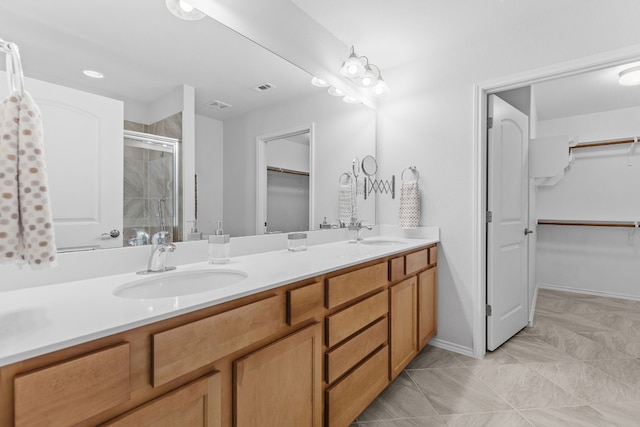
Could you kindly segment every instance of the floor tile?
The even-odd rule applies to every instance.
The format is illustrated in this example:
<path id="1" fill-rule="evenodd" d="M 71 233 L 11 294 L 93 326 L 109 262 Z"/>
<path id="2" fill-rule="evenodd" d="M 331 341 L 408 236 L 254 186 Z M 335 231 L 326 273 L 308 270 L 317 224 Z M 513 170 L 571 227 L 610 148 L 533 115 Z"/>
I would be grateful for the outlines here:
<path id="1" fill-rule="evenodd" d="M 462 364 L 463 366 L 468 367 L 492 365 L 515 364 L 519 364 L 520 362 L 504 350 L 502 348 L 498 348 L 498 349 L 492 352 L 488 351 L 483 359 L 477 359 L 463 355 L 457 354 L 455 356 Z"/>
<path id="2" fill-rule="evenodd" d="M 503 412 L 495 412 L 457 415 L 451 415 L 441 416 L 445 423 L 444 425 L 448 427 L 531 427 L 532 425 L 516 411 L 505 411 Z"/>
<path id="3" fill-rule="evenodd" d="M 606 421 L 602 414 L 589 406 L 581 406 L 579 407 L 551 408 L 545 408 L 519 411 L 521 415 L 537 427 L 600 427 L 611 426 Z"/>
<path id="4" fill-rule="evenodd" d="M 571 313 L 560 313 L 537 311 L 534 317 L 534 325 L 537 318 L 544 318 L 557 324 L 561 324 L 563 328 L 576 332 L 587 332 L 610 331 L 611 329 L 598 323 L 597 321 L 591 321 L 585 318 L 584 316 Z"/>
<path id="5" fill-rule="evenodd" d="M 601 415 L 608 425 L 613 425 L 621 427 L 632 426 L 638 426 L 640 423 L 640 406 L 635 402 L 623 402 L 619 403 L 595 404 L 590 406 Z"/>
<path id="6" fill-rule="evenodd" d="M 640 401 L 640 390 L 623 383 L 608 375 L 582 362 L 558 362 L 556 363 L 548 363 L 533 365 L 530 366 L 543 376 L 587 403 L 604 403 L 620 401 Z"/>
<path id="7" fill-rule="evenodd" d="M 603 372 L 608 375 L 624 383 L 632 386 L 640 390 L 640 359 L 628 359 L 626 360 L 604 360 L 590 361 L 584 362 L 588 365 Z"/>
<path id="8" fill-rule="evenodd" d="M 363 422 L 359 423 L 359 427 L 445 427 L 444 423 L 439 416 L 433 416 L 431 417 L 426 417 L 407 419 L 388 420 L 369 422 Z"/>
<path id="9" fill-rule="evenodd" d="M 538 339 L 552 346 L 558 350 L 579 360 L 610 359 L 627 359 L 631 357 L 628 354 L 622 353 L 608 347 L 603 344 L 571 331 L 558 328 L 558 329 L 548 334 L 537 335 Z"/>
<path id="10" fill-rule="evenodd" d="M 449 368 L 445 369 L 430 369 L 409 371 L 410 376 L 423 392 L 439 414 L 458 414 L 476 412 L 489 412 L 513 409 L 506 402 L 478 378 L 474 376 L 469 368 Z"/>
<path id="11" fill-rule="evenodd" d="M 429 345 L 419 353 L 407 367 L 408 370 L 415 369 L 448 368 L 453 367 L 463 367 L 463 365 L 452 352 L 436 347 L 435 347 Z"/>
<path id="12" fill-rule="evenodd" d="M 583 332 L 579 334 L 599 343 L 620 352 L 635 358 L 640 358 L 640 333 L 636 331 L 629 330 L 625 331 L 592 332 Z"/>
<path id="13" fill-rule="evenodd" d="M 406 372 L 402 372 L 382 393 L 358 418 L 358 422 L 380 420 L 387 420 L 403 418 L 413 418 L 438 415 L 436 411 L 418 387 L 414 383 Z"/>
<path id="14" fill-rule="evenodd" d="M 547 362 L 562 361 L 572 361 L 576 359 L 539 339 L 535 336 L 528 337 L 520 336 L 515 336 L 505 343 L 501 348 L 518 360 L 523 363 Z"/>
<path id="15" fill-rule="evenodd" d="M 512 406 L 517 409 L 584 405 L 585 403 L 549 380 L 528 367 L 528 365 L 503 365 L 501 366 L 490 366 L 474 368 L 474 374 L 488 385 L 494 391 Z"/>

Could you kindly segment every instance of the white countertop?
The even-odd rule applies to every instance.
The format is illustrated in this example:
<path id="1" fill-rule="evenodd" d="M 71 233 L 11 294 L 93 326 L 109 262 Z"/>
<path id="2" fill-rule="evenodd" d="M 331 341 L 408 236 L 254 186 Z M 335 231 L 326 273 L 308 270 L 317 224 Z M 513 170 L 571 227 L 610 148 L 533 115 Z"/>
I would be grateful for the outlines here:
<path id="1" fill-rule="evenodd" d="M 6 365 L 68 347 L 235 299 L 378 258 L 436 243 L 439 239 L 419 238 L 401 238 L 393 236 L 387 239 L 404 242 L 397 245 L 367 245 L 360 243 L 339 242 L 309 246 L 307 251 L 293 252 L 282 250 L 232 257 L 230 263 L 222 265 L 212 265 L 205 262 L 181 265 L 174 272 L 158 273 L 164 275 L 178 274 L 186 271 L 208 269 L 239 270 L 249 275 L 246 279 L 229 287 L 185 296 L 142 300 L 117 297 L 112 294 L 115 289 L 127 283 L 150 277 L 128 273 L 11 291 L 0 293 L 0 366 Z M 385 240 L 385 236 L 374 236 L 375 240 Z"/>

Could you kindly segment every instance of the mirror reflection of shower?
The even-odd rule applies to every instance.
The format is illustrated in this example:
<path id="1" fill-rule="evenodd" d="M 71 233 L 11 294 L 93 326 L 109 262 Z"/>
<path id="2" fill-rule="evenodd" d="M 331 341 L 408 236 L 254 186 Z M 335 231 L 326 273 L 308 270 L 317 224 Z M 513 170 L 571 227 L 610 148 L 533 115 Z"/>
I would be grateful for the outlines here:
<path id="1" fill-rule="evenodd" d="M 168 231 L 173 241 L 178 240 L 180 219 L 178 206 L 179 200 L 178 174 L 179 162 L 179 140 L 140 132 L 124 130 L 124 246 L 137 246 L 151 243 L 151 236 L 158 231 Z"/>

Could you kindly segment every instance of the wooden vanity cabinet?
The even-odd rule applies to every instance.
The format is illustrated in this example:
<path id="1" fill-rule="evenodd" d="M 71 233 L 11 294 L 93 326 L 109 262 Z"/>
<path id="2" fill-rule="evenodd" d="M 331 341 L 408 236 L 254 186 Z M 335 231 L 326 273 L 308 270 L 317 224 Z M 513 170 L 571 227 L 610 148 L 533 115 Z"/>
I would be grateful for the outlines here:
<path id="1" fill-rule="evenodd" d="M 437 313 L 437 245 L 426 247 L 328 273 L 50 353 L 0 368 L 0 425 L 154 426 L 179 425 L 218 427 L 277 426 L 346 427 L 363 411 L 436 333 Z"/>
<path id="2" fill-rule="evenodd" d="M 128 412 L 123 415 L 104 424 L 104 426 L 117 427 L 170 426 L 215 427 L 222 427 L 221 412 L 221 385 L 220 374 L 216 372 L 179 388 Z"/>
<path id="3" fill-rule="evenodd" d="M 415 356 L 418 351 L 418 319 L 417 278 L 413 276 L 389 288 L 390 315 L 390 378 L 393 379 L 402 371 Z"/>
<path id="4" fill-rule="evenodd" d="M 320 323 L 316 323 L 255 351 L 233 362 L 233 389 L 234 426 L 239 427 L 322 427 L 322 332 Z"/>

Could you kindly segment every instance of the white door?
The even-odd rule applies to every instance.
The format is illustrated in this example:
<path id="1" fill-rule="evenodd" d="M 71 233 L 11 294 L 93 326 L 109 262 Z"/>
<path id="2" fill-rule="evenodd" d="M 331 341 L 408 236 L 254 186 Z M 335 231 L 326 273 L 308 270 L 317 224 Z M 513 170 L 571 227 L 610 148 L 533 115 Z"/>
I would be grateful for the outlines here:
<path id="1" fill-rule="evenodd" d="M 24 87 L 33 97 L 42 113 L 45 161 L 47 168 L 57 250 L 122 247 L 122 234 L 111 238 L 110 231 L 122 232 L 123 216 L 123 102 L 38 80 L 26 78 Z M 7 95 L 3 83 L 0 87 L 0 99 Z M 0 81 L 4 81 L 4 73 L 0 72 Z"/>
<path id="2" fill-rule="evenodd" d="M 527 116 L 495 95 L 489 95 L 488 113 L 493 122 L 488 131 L 488 190 L 488 210 L 492 215 L 491 222 L 487 223 L 487 310 L 492 310 L 487 315 L 487 350 L 494 350 L 527 325 L 528 317 L 528 256 L 527 241 L 528 209 L 528 122 Z"/>

